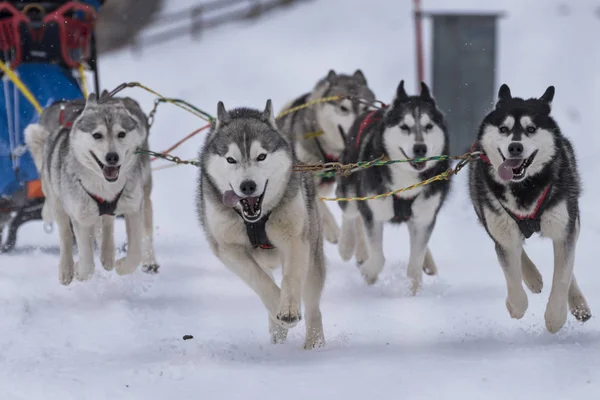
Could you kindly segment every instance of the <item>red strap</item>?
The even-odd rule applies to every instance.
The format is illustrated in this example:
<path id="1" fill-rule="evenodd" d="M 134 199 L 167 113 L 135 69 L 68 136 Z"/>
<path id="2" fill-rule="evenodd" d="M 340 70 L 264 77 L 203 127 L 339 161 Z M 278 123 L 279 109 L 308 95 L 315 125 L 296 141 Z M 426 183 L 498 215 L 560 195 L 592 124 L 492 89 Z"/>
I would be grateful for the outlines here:
<path id="1" fill-rule="evenodd" d="M 72 123 L 74 122 L 70 121 L 65 124 L 64 121 L 64 109 L 61 109 L 60 111 L 59 118 L 59 122 L 61 126 L 68 127 L 70 127 L 74 124 Z"/>
<path id="2" fill-rule="evenodd" d="M 481 156 L 480 154 L 479 159 L 485 163 L 490 164 L 491 164 L 489 157 L 484 154 L 483 150 L 479 150 L 479 142 L 478 144 L 476 140 L 471 147 L 471 153 L 475 151 L 481 151 Z"/>
<path id="3" fill-rule="evenodd" d="M 355 145 L 358 150 L 358 147 L 360 142 L 360 138 L 365 128 L 370 124 L 374 122 L 380 120 L 378 119 L 373 118 L 374 114 L 379 110 L 374 110 L 366 116 L 364 120 L 361 122 L 358 133 L 356 139 Z"/>
<path id="4" fill-rule="evenodd" d="M 550 186 L 547 186 L 538 200 L 535 208 L 533 212 L 533 213 L 528 216 L 522 216 L 512 213 L 520 220 L 528 219 L 532 219 L 536 218 L 537 214 L 539 211 L 546 198 L 550 188 Z"/>
<path id="5" fill-rule="evenodd" d="M 276 246 L 265 244 L 261 244 L 258 246 L 262 249 L 274 249 L 275 247 Z"/>

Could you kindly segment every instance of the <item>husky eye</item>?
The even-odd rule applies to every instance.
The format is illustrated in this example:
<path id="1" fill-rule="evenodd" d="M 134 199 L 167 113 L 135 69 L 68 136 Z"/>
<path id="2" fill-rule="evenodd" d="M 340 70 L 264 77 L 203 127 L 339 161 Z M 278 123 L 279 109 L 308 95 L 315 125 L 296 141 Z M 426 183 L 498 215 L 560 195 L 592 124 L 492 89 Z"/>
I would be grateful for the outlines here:
<path id="1" fill-rule="evenodd" d="M 405 124 L 404 124 L 400 126 L 400 129 L 404 131 L 408 131 L 411 129 Z"/>
<path id="2" fill-rule="evenodd" d="M 528 133 L 534 133 L 536 131 L 536 127 L 532 126 L 528 126 L 526 129 Z"/>
<path id="3" fill-rule="evenodd" d="M 94 133 L 93 133 L 92 137 L 96 140 L 102 139 L 103 135 L 100 133 L 96 132 Z"/>
<path id="4" fill-rule="evenodd" d="M 265 160 L 267 155 L 263 153 L 264 154 L 260 154 L 257 158 L 257 161 L 263 161 Z"/>
<path id="5" fill-rule="evenodd" d="M 429 131 L 429 130 L 433 129 L 433 125 L 432 124 L 428 124 L 425 126 L 425 130 Z"/>
<path id="6" fill-rule="evenodd" d="M 348 107 L 342 105 L 341 107 L 340 105 L 340 110 L 345 113 L 348 112 L 349 112 L 349 108 L 346 108 Z"/>
<path id="7" fill-rule="evenodd" d="M 121 138 L 125 138 L 126 134 L 126 132 L 122 131 L 118 133 L 117 137 L 123 139 Z"/>
<path id="8" fill-rule="evenodd" d="M 236 160 L 231 157 L 227 157 L 227 159 L 226 159 L 228 163 L 232 164 L 236 164 L 237 162 Z"/>
<path id="9" fill-rule="evenodd" d="M 508 127 L 504 126 L 501 126 L 499 129 L 500 132 L 503 133 L 507 133 L 509 131 Z"/>

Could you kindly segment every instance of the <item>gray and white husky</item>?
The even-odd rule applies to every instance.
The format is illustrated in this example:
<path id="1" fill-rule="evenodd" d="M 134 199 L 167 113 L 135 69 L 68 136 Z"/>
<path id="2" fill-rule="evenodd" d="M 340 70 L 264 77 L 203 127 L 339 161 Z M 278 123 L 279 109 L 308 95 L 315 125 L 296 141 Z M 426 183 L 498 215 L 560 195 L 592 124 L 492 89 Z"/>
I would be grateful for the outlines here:
<path id="1" fill-rule="evenodd" d="M 41 177 L 43 191 L 46 198 L 43 211 L 43 219 L 48 222 L 55 221 L 59 229 L 60 245 L 59 280 L 61 284 L 68 285 L 74 277 L 82 281 L 91 278 L 95 269 L 93 253 L 94 238 L 99 235 L 101 264 L 109 271 L 114 267 L 117 273 L 121 275 L 133 273 L 141 261 L 147 266 L 156 265 L 152 240 L 152 205 L 150 199 L 152 185 L 149 158 L 135 153 L 136 149 L 147 146 L 148 132 L 147 120 L 138 103 L 129 98 L 98 98 L 93 92 L 86 100 L 60 101 L 45 109 L 38 123 L 29 125 L 25 131 L 26 141 Z M 117 213 L 125 216 L 128 245 L 128 255 L 115 262 L 114 217 Z M 73 258 L 73 237 L 71 225 L 78 246 L 79 260 L 75 264 Z"/>
<path id="2" fill-rule="evenodd" d="M 356 117 L 370 106 L 368 102 L 375 101 L 375 96 L 368 86 L 365 76 L 360 69 L 355 71 L 353 75 L 338 74 L 331 69 L 326 78 L 321 79 L 310 93 L 303 94 L 285 106 L 283 110 L 302 105 L 311 101 L 332 96 L 353 96 L 357 98 L 320 103 L 285 115 L 277 121 L 283 132 L 296 136 L 296 153 L 298 158 L 302 163 L 311 164 L 338 161 L 344 147 L 346 137 Z M 324 221 L 324 233 L 325 239 L 332 243 L 337 243 L 339 238 L 339 228 L 334 217 L 323 201 L 318 201 L 320 213 Z M 331 193 L 335 179 L 315 177 L 315 181 L 319 196 L 325 196 Z M 321 132 L 321 135 L 312 135 Z"/>
<path id="3" fill-rule="evenodd" d="M 552 239 L 554 248 L 554 275 L 545 317 L 547 330 L 554 333 L 560 330 L 566 322 L 568 306 L 572 314 L 580 321 L 587 321 L 591 316 L 591 312 L 574 276 L 575 249 L 580 229 L 580 220 L 578 200 L 581 192 L 580 181 L 575 154 L 571 143 L 561 132 L 558 125 L 551 115 L 551 104 L 556 90 L 551 85 L 540 98 L 524 99 L 512 96 L 509 87 L 505 84 L 499 89 L 497 105 L 484 119 L 480 127 L 475 148 L 483 153 L 481 161 L 471 163 L 469 175 L 470 195 L 476 214 L 494 243 L 498 259 L 505 276 L 508 294 L 506 304 L 510 317 L 518 319 L 522 318 L 528 308 L 528 298 L 522 284 L 522 279 L 533 293 L 541 293 L 543 278 L 523 248 L 524 241 L 535 233 Z"/>
<path id="4" fill-rule="evenodd" d="M 305 349 L 324 345 L 320 300 L 326 273 L 321 220 L 319 216 L 314 183 L 311 175 L 291 172 L 296 161 L 293 138 L 280 133 L 274 121 L 272 104 L 269 99 L 263 112 L 242 107 L 227 112 L 222 102 L 218 102 L 217 119 L 199 155 L 200 163 L 197 202 L 199 219 L 213 252 L 229 269 L 240 277 L 261 299 L 269 314 L 269 329 L 272 343 L 281 343 L 286 340 L 288 328 L 294 327 L 301 318 L 301 301 L 305 305 L 306 326 Z M 274 281 L 271 270 L 279 265 L 283 267 L 281 289 Z"/>
<path id="5" fill-rule="evenodd" d="M 356 255 L 358 265 L 368 285 L 375 283 L 385 263 L 383 251 L 383 232 L 385 223 L 406 223 L 410 234 L 410 252 L 407 273 L 412 282 L 412 292 L 417 293 L 422 281 L 422 270 L 433 276 L 437 271 L 428 243 L 435 224 L 437 215 L 447 196 L 450 186 L 449 181 L 437 181 L 429 185 L 391 196 L 373 200 L 362 201 L 338 202 L 343 211 L 340 242 L 338 248 L 341 257 L 346 261 Z M 401 80 L 393 103 L 384 109 L 362 113 L 351 128 L 340 162 L 345 163 L 355 163 L 359 161 L 370 161 L 383 156 L 393 160 L 420 158 L 448 154 L 449 143 L 445 120 L 426 84 L 422 83 L 420 96 L 408 96 Z M 445 159 L 419 162 L 405 162 L 359 170 L 348 176 L 338 176 L 337 197 L 366 197 L 409 186 L 444 172 L 450 165 Z M 365 242 L 365 228 L 369 243 Z"/>

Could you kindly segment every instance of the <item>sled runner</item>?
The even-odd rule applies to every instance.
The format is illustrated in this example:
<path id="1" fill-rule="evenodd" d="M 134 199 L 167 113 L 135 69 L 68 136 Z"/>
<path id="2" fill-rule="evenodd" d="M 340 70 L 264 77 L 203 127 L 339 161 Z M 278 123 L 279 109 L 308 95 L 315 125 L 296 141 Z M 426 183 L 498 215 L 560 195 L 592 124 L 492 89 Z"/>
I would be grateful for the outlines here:
<path id="1" fill-rule="evenodd" d="M 0 252 L 10 251 L 15 245 L 19 228 L 28 221 L 40 220 L 44 198 L 38 174 L 32 158 L 25 145 L 24 130 L 29 124 L 37 122 L 43 109 L 58 100 L 70 100 L 87 97 L 85 72 L 90 70 L 94 77 L 94 91 L 100 93 L 94 29 L 98 11 L 104 0 L 56 1 L 15 1 L 0 2 L 0 201 Z"/>

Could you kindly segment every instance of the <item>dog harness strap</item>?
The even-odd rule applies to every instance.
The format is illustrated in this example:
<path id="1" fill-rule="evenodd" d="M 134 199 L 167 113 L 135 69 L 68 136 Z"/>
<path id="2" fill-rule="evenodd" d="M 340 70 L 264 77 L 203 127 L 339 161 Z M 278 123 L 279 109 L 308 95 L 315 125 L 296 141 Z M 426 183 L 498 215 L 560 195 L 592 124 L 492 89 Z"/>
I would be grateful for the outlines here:
<path id="1" fill-rule="evenodd" d="M 392 222 L 399 222 L 408 221 L 412 216 L 412 205 L 418 194 L 416 196 L 409 198 L 403 198 L 393 195 L 393 203 L 394 217 L 392 218 Z"/>
<path id="2" fill-rule="evenodd" d="M 114 215 L 119 200 L 124 190 L 124 186 L 117 195 L 114 200 L 108 201 L 102 198 L 91 193 L 82 185 L 85 192 L 95 201 L 98 206 L 100 216 L 107 215 Z"/>
<path id="3" fill-rule="evenodd" d="M 481 152 L 480 159 L 486 163 L 488 164 L 492 164 L 491 163 L 488 157 L 483 151 L 483 150 L 479 148 L 479 145 L 477 141 L 475 141 L 471 147 L 471 152 L 479 151 Z"/>
<path id="4" fill-rule="evenodd" d="M 234 208 L 234 210 L 242 219 L 246 227 L 247 235 L 251 244 L 253 248 L 270 249 L 276 248 L 270 242 L 266 233 L 266 223 L 269 219 L 270 213 L 264 216 L 256 222 L 248 222 L 243 218 L 241 214 L 238 210 Z"/>
<path id="5" fill-rule="evenodd" d="M 512 212 L 501 203 L 500 203 L 504 209 L 508 214 L 517 224 L 520 230 L 525 237 L 525 238 L 529 238 L 535 233 L 541 231 L 541 214 L 542 214 L 546 198 L 550 188 L 548 185 L 538 200 L 535 208 L 533 213 L 528 216 L 523 216 L 517 215 Z"/>
<path id="6" fill-rule="evenodd" d="M 366 128 L 370 124 L 379 120 L 379 118 L 375 119 L 374 116 L 377 112 L 379 110 L 374 110 L 366 116 L 364 120 L 361 122 L 357 135 L 355 143 L 356 150 L 357 149 L 359 148 L 360 138 L 363 132 Z"/>

